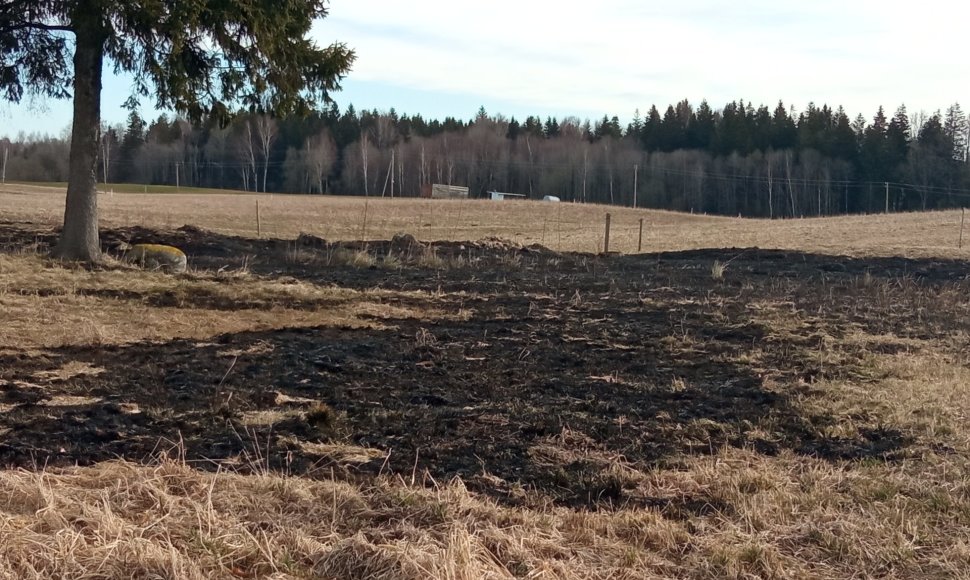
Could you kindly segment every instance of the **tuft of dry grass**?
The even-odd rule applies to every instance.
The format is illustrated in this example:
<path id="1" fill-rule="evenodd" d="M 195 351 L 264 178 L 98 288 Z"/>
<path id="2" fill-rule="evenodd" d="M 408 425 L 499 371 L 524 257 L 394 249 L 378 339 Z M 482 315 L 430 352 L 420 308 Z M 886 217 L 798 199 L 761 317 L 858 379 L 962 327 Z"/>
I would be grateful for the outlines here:
<path id="1" fill-rule="evenodd" d="M 723 263 L 716 259 L 711 266 L 711 275 L 712 279 L 718 281 L 723 279 L 726 269 L 727 265 Z"/>
<path id="2" fill-rule="evenodd" d="M 442 269 L 448 266 L 448 262 L 439 255 L 435 248 L 432 247 L 426 251 L 422 252 L 415 257 L 415 264 L 419 267 L 431 269 Z"/>
<path id="3" fill-rule="evenodd" d="M 377 262 L 376 258 L 365 249 L 353 250 L 348 250 L 342 249 L 334 253 L 330 265 L 339 266 L 347 266 L 355 268 L 368 268 L 374 266 Z"/>

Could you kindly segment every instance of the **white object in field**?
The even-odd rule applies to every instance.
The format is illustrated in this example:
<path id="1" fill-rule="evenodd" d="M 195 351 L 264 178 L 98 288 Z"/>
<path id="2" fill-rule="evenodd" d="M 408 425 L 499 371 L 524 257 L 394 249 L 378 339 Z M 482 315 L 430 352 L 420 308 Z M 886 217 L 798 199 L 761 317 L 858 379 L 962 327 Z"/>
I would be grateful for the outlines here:
<path id="1" fill-rule="evenodd" d="M 526 194 L 519 194 L 490 191 L 489 193 L 491 201 L 492 200 L 500 201 L 508 199 L 522 199 L 526 198 Z"/>
<path id="2" fill-rule="evenodd" d="M 561 201 L 559 197 L 550 195 L 546 195 L 543 197 L 543 201 L 552 202 L 559 202 Z"/>

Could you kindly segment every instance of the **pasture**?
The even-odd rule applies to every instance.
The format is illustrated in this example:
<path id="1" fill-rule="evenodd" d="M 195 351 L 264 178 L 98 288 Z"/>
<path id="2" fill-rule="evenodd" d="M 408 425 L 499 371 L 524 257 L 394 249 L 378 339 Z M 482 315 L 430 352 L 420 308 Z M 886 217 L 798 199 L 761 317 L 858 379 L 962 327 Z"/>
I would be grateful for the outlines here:
<path id="1" fill-rule="evenodd" d="M 113 259 L 95 270 L 60 264 L 46 257 L 62 214 L 63 192 L 55 187 L 16 185 L 0 189 L 0 313 L 0 577 L 321 578 L 970 578 L 970 251 L 959 247 L 961 212 L 768 221 L 567 204 L 118 192 L 101 195 L 104 246 L 111 252 L 123 242 L 172 243 L 188 253 L 190 272 L 176 276 L 141 270 Z M 612 213 L 611 255 L 602 255 L 603 215 Z M 639 219 L 645 223 L 642 253 L 636 253 Z"/>
<path id="2" fill-rule="evenodd" d="M 182 194 L 167 186 L 147 186 L 149 196 L 139 191 L 143 186 L 110 185 L 115 193 L 98 196 L 104 226 L 116 228 L 138 226 L 156 229 L 172 229 L 188 224 L 230 236 L 257 237 L 256 206 L 259 201 L 261 236 L 294 239 L 301 231 L 334 240 L 386 240 L 398 232 L 408 232 L 423 241 L 468 240 L 496 237 L 527 245 L 537 243 L 556 251 L 596 253 L 603 250 L 605 213 L 612 213 L 610 250 L 629 254 L 637 251 L 640 218 L 644 220 L 643 251 L 652 252 L 710 248 L 752 247 L 793 250 L 836 255 L 970 258 L 970 222 L 966 226 L 963 248 L 959 250 L 961 219 L 959 211 L 787 220 L 754 220 L 604 206 L 563 203 L 469 201 L 253 194 L 204 189 Z M 0 187 L 0 206 L 5 220 L 57 227 L 63 222 L 64 187 L 21 184 Z"/>

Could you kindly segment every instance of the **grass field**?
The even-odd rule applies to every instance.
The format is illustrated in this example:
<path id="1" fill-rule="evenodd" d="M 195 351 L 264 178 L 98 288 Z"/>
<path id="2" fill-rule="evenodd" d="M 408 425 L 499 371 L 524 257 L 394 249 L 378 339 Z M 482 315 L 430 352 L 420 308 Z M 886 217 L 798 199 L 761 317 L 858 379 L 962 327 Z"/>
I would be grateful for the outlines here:
<path id="1" fill-rule="evenodd" d="M 108 194 L 101 196 L 108 264 L 90 270 L 47 259 L 64 198 L 57 188 L 17 185 L 0 190 L 0 578 L 652 578 L 970 578 L 970 264 L 959 244 L 960 212 L 777 221 L 745 220 L 579 205 L 203 194 Z M 114 258 L 120 241 L 172 243 L 189 253 L 190 272 L 176 276 L 138 269 Z M 600 256 L 603 214 L 613 214 L 616 255 Z M 643 254 L 634 254 L 639 218 L 647 222 Z M 255 200 L 260 201 L 262 240 L 255 237 Z M 391 237 L 402 230 L 421 241 Z"/>
<path id="2" fill-rule="evenodd" d="M 99 196 L 104 225 L 115 227 L 139 226 L 170 229 L 189 224 L 229 235 L 256 236 L 256 205 L 259 201 L 261 235 L 291 239 L 304 232 L 335 240 L 388 239 L 397 232 L 409 232 L 421 240 L 473 240 L 494 236 L 527 244 L 538 243 L 558 251 L 597 252 L 603 250 L 605 213 L 612 213 L 610 250 L 628 253 L 638 250 L 640 218 L 644 220 L 643 251 L 651 252 L 718 247 L 752 247 L 799 250 L 832 254 L 970 257 L 970 223 L 963 249 L 959 250 L 961 215 L 959 211 L 791 220 L 752 220 L 568 203 L 467 201 L 271 195 L 220 192 L 148 194 L 119 192 L 143 186 L 118 186 L 117 191 Z M 10 185 L 0 188 L 0 210 L 5 219 L 57 225 L 63 221 L 63 188 L 32 185 Z"/>

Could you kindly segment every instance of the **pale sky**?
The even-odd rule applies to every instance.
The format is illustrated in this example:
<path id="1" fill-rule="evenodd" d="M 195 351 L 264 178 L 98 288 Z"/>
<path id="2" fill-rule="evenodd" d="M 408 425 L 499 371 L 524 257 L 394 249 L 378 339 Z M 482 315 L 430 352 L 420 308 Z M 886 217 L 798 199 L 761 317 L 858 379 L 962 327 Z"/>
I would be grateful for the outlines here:
<path id="1" fill-rule="evenodd" d="M 932 0 L 906 4 L 865 0 L 817 0 L 799 3 L 763 0 L 653 2 L 628 0 L 571 1 L 495 0 L 487 3 L 435 0 L 331 0 L 331 15 L 313 29 L 320 44 L 341 40 L 357 51 L 358 61 L 335 99 L 343 109 L 347 104 L 439 118 L 449 115 L 469 119 L 483 105 L 488 111 L 521 118 L 529 114 L 599 118 L 606 114 L 628 121 L 638 107 L 643 114 L 653 103 L 662 109 L 686 97 L 696 104 L 705 98 L 717 109 L 730 100 L 741 98 L 773 107 L 780 99 L 801 109 L 810 101 L 845 106 L 851 117 L 860 112 L 869 120 L 881 104 L 891 113 L 903 102 L 910 111 L 943 109 L 957 100 L 970 105 L 970 75 L 967 70 L 970 5 L 961 2 Z M 35 131 L 59 134 L 70 121 L 70 101 L 48 101 L 16 106 L 0 104 L 0 135 Z M 128 93 L 127 80 L 107 74 L 103 113 L 107 122 L 122 122 L 127 113 L 119 107 Z M 149 118 L 157 114 L 147 101 L 143 111 Z"/>

